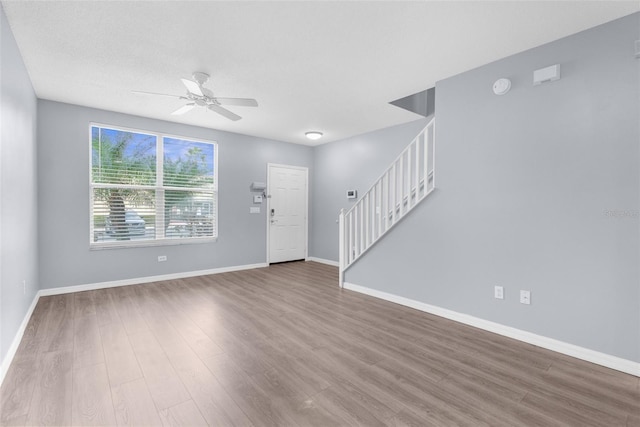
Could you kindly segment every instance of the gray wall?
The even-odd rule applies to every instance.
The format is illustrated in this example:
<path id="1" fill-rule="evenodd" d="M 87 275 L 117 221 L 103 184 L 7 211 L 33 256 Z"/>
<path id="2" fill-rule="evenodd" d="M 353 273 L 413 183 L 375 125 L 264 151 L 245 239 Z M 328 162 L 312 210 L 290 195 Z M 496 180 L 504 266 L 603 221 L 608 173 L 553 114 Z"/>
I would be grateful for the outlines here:
<path id="1" fill-rule="evenodd" d="M 634 41 L 640 39 L 640 14 L 635 14 L 439 82 L 436 86 L 437 190 L 363 259 L 346 272 L 346 281 L 503 324 L 640 363 L 639 197 L 640 193 L 640 60 L 634 58 Z M 532 86 L 533 70 L 561 62 L 563 79 L 540 86 Z M 491 89 L 494 81 L 502 76 L 512 79 L 512 91 L 504 96 L 494 96 Z M 531 290 L 531 306 L 518 304 L 519 289 Z M 505 286 L 505 301 L 493 299 L 493 285 Z M 320 177 L 323 172 L 318 166 L 315 172 Z"/>
<path id="2" fill-rule="evenodd" d="M 367 191 L 373 183 L 428 123 L 428 119 L 419 119 L 413 122 L 384 129 L 335 142 L 314 147 L 313 194 L 313 221 L 310 225 L 312 240 L 310 248 L 310 256 L 338 262 L 338 226 L 336 222 L 341 208 L 350 209 L 357 200 L 346 199 L 346 190 L 357 189 L 359 197 Z"/>
<path id="3" fill-rule="evenodd" d="M 639 220 L 640 168 L 639 132 L 640 61 L 633 59 L 633 40 L 640 39 L 638 14 L 503 60 L 437 83 L 437 190 L 347 273 L 346 280 L 640 362 Z M 310 256 L 337 261 L 337 213 L 351 206 L 344 193 L 350 188 L 363 193 L 426 123 L 426 119 L 313 148 L 48 101 L 37 101 L 4 14 L 0 13 L 1 39 L 0 228 L 0 321 L 0 355 L 3 359 L 37 289 L 265 262 L 265 213 L 249 215 L 251 181 L 266 181 L 266 162 L 310 167 Z M 90 121 L 216 140 L 220 149 L 219 241 L 208 244 L 89 251 L 89 154 L 88 125 Z M 562 80 L 535 88 L 531 86 L 532 70 L 558 62 L 562 63 Z M 500 98 L 491 93 L 491 83 L 500 76 L 513 79 L 513 91 Z M 517 304 L 518 289 L 532 290 L 532 306 Z M 491 298 L 495 284 L 505 285 L 506 299 L 502 302 Z M 168 255 L 167 263 L 157 263 L 157 255 Z M 22 280 L 28 284 L 23 295 Z"/>
<path id="4" fill-rule="evenodd" d="M 0 215 L 0 360 L 4 360 L 10 345 L 38 289 L 37 250 L 37 221 L 36 116 L 36 97 L 19 51 L 1 6 L 0 7 Z M 27 284 L 23 291 L 23 280 Z"/>
<path id="5" fill-rule="evenodd" d="M 242 135 L 132 116 L 49 101 L 38 100 L 39 226 L 39 263 L 42 288 L 48 288 L 92 283 L 266 262 L 266 204 L 262 204 L 262 214 L 249 214 L 249 207 L 253 205 L 249 186 L 252 181 L 266 182 L 267 162 L 312 167 L 312 148 Z M 219 145 L 219 237 L 216 243 L 170 246 L 99 250 L 89 250 L 89 125 L 91 121 L 107 124 L 155 131 L 217 141 Z M 157 255 L 168 255 L 168 262 L 157 263 Z"/>

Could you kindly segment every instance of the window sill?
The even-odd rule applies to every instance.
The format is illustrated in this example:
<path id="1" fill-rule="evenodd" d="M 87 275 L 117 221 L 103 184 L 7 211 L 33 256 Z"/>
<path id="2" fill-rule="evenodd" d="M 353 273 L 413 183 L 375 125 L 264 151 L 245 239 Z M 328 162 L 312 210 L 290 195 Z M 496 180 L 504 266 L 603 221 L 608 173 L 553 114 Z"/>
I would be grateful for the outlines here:
<path id="1" fill-rule="evenodd" d="M 181 245 L 189 245 L 211 243 L 217 242 L 218 237 L 208 237 L 206 238 L 174 239 L 149 240 L 147 241 L 129 241 L 126 243 L 117 242 L 101 243 L 90 243 L 89 249 L 92 251 L 97 250 L 123 249 L 131 248 L 150 247 L 172 246 Z"/>

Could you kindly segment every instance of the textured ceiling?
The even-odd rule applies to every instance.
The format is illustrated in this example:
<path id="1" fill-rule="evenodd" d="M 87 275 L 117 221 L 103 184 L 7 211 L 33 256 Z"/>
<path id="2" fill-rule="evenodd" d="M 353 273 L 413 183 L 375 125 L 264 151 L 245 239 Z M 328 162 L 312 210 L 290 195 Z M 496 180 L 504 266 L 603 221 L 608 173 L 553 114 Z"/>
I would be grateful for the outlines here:
<path id="1" fill-rule="evenodd" d="M 118 1 L 1 1 L 39 98 L 53 100 L 308 145 L 327 142 L 414 120 L 419 116 L 387 103 L 433 86 L 437 81 L 490 62 L 640 10 L 640 2 L 604 1 L 481 2 L 323 1 L 314 2 Z M 235 123 L 200 107 L 180 117 L 169 115 L 183 103 L 177 99 L 136 95 L 132 90 L 184 95 L 180 78 L 190 78 L 192 71 L 205 71 L 213 76 L 207 85 L 219 97 L 256 97 L 259 108 L 228 107 L 244 118 Z M 321 130 L 326 136 L 313 144 L 303 137 L 306 130 Z"/>

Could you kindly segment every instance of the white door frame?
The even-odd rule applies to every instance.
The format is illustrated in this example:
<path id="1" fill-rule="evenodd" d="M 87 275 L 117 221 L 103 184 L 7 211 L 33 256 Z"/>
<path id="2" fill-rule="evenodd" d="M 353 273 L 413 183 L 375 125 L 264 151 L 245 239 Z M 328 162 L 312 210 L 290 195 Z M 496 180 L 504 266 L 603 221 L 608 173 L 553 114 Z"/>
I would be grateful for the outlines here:
<path id="1" fill-rule="evenodd" d="M 308 226 L 309 222 L 308 218 L 309 190 L 309 176 L 307 167 L 288 165 L 273 163 L 267 163 L 267 168 L 266 211 L 266 264 L 270 265 L 270 214 L 271 196 L 269 193 L 270 186 L 269 177 L 269 171 L 271 167 L 289 168 L 290 169 L 301 170 L 305 172 L 305 190 L 306 195 L 305 206 L 305 230 L 304 235 L 305 239 L 304 246 L 305 246 L 304 259 L 308 260 Z"/>

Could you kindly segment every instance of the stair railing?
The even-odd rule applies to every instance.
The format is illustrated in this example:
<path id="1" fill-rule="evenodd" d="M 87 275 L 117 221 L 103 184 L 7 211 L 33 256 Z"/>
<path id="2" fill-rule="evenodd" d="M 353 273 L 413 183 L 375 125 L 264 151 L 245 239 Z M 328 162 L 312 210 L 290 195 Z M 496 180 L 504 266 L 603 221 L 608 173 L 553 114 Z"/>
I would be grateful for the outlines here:
<path id="1" fill-rule="evenodd" d="M 435 161 L 435 117 L 426 126 L 395 160 L 372 186 L 366 191 L 349 211 L 341 210 L 339 218 L 339 283 L 342 288 L 344 280 L 344 271 L 366 252 L 384 235 L 427 196 L 435 189 L 434 165 Z"/>

